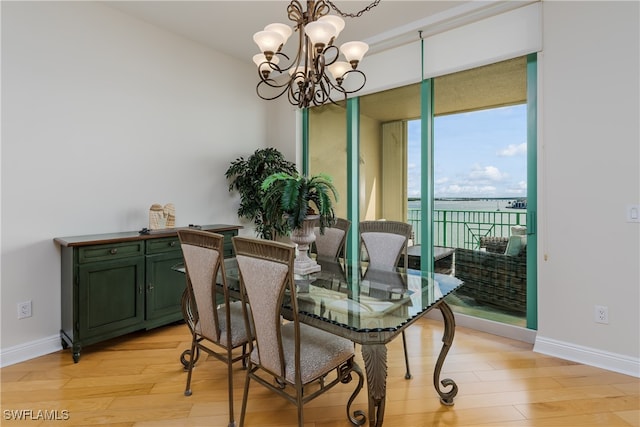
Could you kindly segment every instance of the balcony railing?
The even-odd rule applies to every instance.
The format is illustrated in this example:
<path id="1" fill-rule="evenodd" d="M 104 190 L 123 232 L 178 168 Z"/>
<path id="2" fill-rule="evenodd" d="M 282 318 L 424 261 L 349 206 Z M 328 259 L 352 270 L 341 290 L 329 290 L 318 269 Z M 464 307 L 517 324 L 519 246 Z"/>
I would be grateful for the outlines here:
<path id="1" fill-rule="evenodd" d="M 434 210 L 434 236 L 433 240 L 435 246 L 440 246 L 470 249 L 478 249 L 481 237 L 487 236 L 506 237 L 510 235 L 511 227 L 517 225 L 526 226 L 526 211 L 515 210 L 511 211 L 481 211 L 447 210 Z M 421 244 L 422 239 L 421 232 L 421 224 L 422 220 L 421 209 L 409 208 L 408 213 L 408 221 L 412 226 L 414 234 L 414 244 Z"/>

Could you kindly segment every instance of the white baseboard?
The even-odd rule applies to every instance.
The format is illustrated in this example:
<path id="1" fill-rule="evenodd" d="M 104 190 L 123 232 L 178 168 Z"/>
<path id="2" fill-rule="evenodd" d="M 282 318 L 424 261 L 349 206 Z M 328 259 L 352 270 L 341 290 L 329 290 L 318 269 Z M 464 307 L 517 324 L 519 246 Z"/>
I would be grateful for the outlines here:
<path id="1" fill-rule="evenodd" d="M 535 342 L 534 351 L 543 354 L 608 370 L 640 378 L 640 359 L 573 344 L 538 336 Z"/>
<path id="2" fill-rule="evenodd" d="M 61 340 L 60 335 L 54 335 L 49 337 L 37 340 L 5 349 L 0 350 L 0 367 L 4 367 L 28 360 L 58 351 L 62 349 Z"/>
<path id="3" fill-rule="evenodd" d="M 502 323 L 480 318 L 458 313 L 454 313 L 456 325 L 503 337 L 533 344 L 535 341 L 537 331 L 517 326 Z M 431 310 L 425 317 L 436 319 L 443 319 L 439 310 Z"/>
<path id="4" fill-rule="evenodd" d="M 586 347 L 538 336 L 537 331 L 511 325 L 504 324 L 459 313 L 454 313 L 456 324 L 460 326 L 512 339 L 534 344 L 533 351 L 550 356 L 612 371 L 640 378 L 640 359 Z M 441 313 L 437 310 L 432 310 L 425 317 L 436 319 L 442 319 Z"/>

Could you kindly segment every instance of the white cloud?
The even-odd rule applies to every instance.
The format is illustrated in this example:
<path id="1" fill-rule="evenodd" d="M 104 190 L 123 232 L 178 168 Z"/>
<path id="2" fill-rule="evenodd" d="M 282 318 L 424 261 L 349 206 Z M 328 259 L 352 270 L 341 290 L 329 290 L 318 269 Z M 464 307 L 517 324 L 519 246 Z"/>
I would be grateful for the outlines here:
<path id="1" fill-rule="evenodd" d="M 497 167 L 493 166 L 489 166 L 481 167 L 477 165 L 471 170 L 469 175 L 470 179 L 475 180 L 481 180 L 500 181 L 506 177 L 506 174 L 503 174 Z"/>
<path id="2" fill-rule="evenodd" d="M 506 193 L 511 195 L 526 196 L 527 185 L 526 181 L 520 181 L 514 185 L 507 188 L 505 189 Z"/>
<path id="3" fill-rule="evenodd" d="M 526 154 L 527 150 L 527 143 L 522 143 L 518 145 L 514 144 L 511 144 L 507 147 L 497 152 L 497 155 L 501 157 L 510 157 L 515 156 L 521 154 Z"/>

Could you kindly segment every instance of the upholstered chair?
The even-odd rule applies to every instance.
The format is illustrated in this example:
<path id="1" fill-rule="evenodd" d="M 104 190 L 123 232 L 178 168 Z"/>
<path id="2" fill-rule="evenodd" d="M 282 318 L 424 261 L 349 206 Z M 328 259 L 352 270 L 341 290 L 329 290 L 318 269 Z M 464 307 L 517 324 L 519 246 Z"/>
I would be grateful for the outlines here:
<path id="1" fill-rule="evenodd" d="M 314 231 L 316 238 L 314 245 L 315 247 L 315 252 L 318 258 L 336 260 L 343 255 L 346 239 L 351 223 L 349 220 L 342 218 L 336 218 L 335 224 L 330 227 L 325 228 L 324 234 L 321 234 L 320 227 L 315 227 Z"/>
<path id="2" fill-rule="evenodd" d="M 351 341 L 300 322 L 298 312 L 294 279 L 294 265 L 295 247 L 289 244 L 243 237 L 233 237 L 233 243 L 240 276 L 240 286 L 243 299 L 247 304 L 246 316 L 247 328 L 253 327 L 255 331 L 255 344 L 251 342 L 240 420 L 240 427 L 244 425 L 250 385 L 253 381 L 282 396 L 297 406 L 298 426 L 303 427 L 303 405 L 338 384 L 351 382 L 353 372 L 359 378 L 346 406 L 347 417 L 353 425 L 363 425 L 365 418 L 363 411 L 350 412 L 351 404 L 363 386 L 363 374 L 354 359 L 354 346 Z"/>
<path id="3" fill-rule="evenodd" d="M 370 267 L 380 270 L 392 270 L 396 268 L 401 257 L 403 257 L 404 266 L 408 265 L 408 259 L 407 250 L 409 238 L 411 237 L 412 228 L 410 224 L 402 222 L 394 221 L 378 220 L 380 221 L 364 221 L 359 223 L 360 238 L 361 246 L 366 252 L 368 263 Z"/>
<path id="4" fill-rule="evenodd" d="M 233 403 L 233 385 L 232 364 L 242 360 L 244 365 L 248 355 L 247 344 L 251 339 L 251 335 L 247 332 L 241 300 L 232 301 L 229 296 L 224 266 L 223 253 L 224 236 L 210 232 L 195 230 L 179 230 L 178 233 L 184 258 L 190 304 L 195 305 L 190 308 L 192 320 L 192 339 L 186 387 L 184 394 L 189 397 L 192 393 L 191 384 L 193 368 L 199 354 L 203 351 L 227 364 L 229 415 L 229 427 L 235 427 Z"/>

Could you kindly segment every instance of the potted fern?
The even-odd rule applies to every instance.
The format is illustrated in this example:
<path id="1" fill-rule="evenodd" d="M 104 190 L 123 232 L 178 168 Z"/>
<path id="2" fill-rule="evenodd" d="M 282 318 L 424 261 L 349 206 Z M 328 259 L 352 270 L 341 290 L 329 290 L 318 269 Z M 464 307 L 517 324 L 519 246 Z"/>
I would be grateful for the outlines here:
<path id="1" fill-rule="evenodd" d="M 321 233 L 335 222 L 334 202 L 338 201 L 338 194 L 330 176 L 323 174 L 307 176 L 296 173 L 279 172 L 268 176 L 263 182 L 260 188 L 264 191 L 263 204 L 264 217 L 279 235 L 290 235 L 291 240 L 298 245 L 298 254 L 295 263 L 297 273 L 306 274 L 320 269 L 319 265 L 308 257 L 309 245 L 315 240 L 314 227 L 319 226 Z"/>

